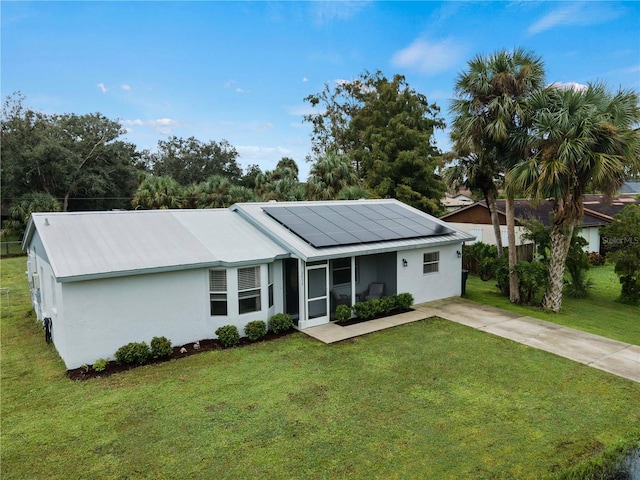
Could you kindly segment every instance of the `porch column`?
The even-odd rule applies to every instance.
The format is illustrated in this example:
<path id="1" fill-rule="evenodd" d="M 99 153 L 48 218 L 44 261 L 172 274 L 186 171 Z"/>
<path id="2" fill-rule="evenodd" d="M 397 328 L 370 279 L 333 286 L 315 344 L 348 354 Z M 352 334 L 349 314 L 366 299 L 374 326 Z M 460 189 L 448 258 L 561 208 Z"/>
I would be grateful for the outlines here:
<path id="1" fill-rule="evenodd" d="M 352 307 L 355 303 L 356 297 L 356 258 L 357 257 L 353 256 L 350 258 L 351 262 L 351 280 L 350 284 L 351 288 L 351 305 Z"/>

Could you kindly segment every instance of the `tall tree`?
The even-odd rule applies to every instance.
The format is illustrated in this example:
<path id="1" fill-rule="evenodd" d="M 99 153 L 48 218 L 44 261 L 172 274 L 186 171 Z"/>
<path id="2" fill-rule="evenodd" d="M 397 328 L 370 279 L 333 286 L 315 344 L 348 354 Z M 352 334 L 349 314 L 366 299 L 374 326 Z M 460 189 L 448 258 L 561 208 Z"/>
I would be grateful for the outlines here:
<path id="1" fill-rule="evenodd" d="M 320 94 L 306 97 L 312 106 L 320 108 L 322 112 L 306 115 L 305 120 L 313 124 L 312 140 L 314 153 L 319 157 L 331 152 L 351 158 L 357 174 L 377 196 L 396 198 L 429 213 L 437 213 L 440 208 L 440 201 L 445 191 L 444 184 L 436 172 L 440 164 L 440 155 L 433 138 L 434 131 L 445 127 L 443 119 L 438 116 L 439 108 L 434 104 L 430 104 L 425 96 L 411 89 L 403 76 L 397 74 L 390 81 L 379 71 L 373 74 L 366 72 L 353 81 L 339 83 L 332 89 L 328 84 Z"/>
<path id="2" fill-rule="evenodd" d="M 529 160 L 515 166 L 509 175 L 509 182 L 535 199 L 549 198 L 553 199 L 551 238 L 548 287 L 543 298 L 543 308 L 556 312 L 561 308 L 563 283 L 566 259 L 573 232 L 583 216 L 583 194 L 592 188 L 608 195 L 614 194 L 624 181 L 625 170 L 629 167 L 637 168 L 640 158 L 640 132 L 633 129 L 640 121 L 639 93 L 627 90 L 610 93 L 603 84 L 590 84 L 586 90 L 572 88 L 564 89 L 553 85 L 534 94 L 530 103 L 535 112 L 531 136 L 522 138 L 535 153 Z"/>
<path id="3" fill-rule="evenodd" d="M 18 94 L 7 99 L 2 109 L 2 176 L 3 204 L 5 198 L 16 198 L 31 192 L 47 193 L 62 201 L 62 210 L 87 208 L 86 201 L 93 200 L 90 206 L 94 208 L 121 208 L 136 186 L 136 169 L 135 164 L 137 157 L 135 146 L 118 138 L 125 133 L 120 124 L 98 113 L 82 115 L 71 114 L 57 115 L 47 115 L 24 108 L 22 104 L 24 98 Z"/>
<path id="4" fill-rule="evenodd" d="M 332 200 L 338 198 L 340 192 L 344 189 L 351 186 L 355 186 L 359 184 L 358 177 L 350 161 L 346 156 L 342 156 L 334 153 L 327 153 L 315 161 L 311 167 L 309 176 L 306 187 L 308 200 Z"/>
<path id="5" fill-rule="evenodd" d="M 468 69 L 459 75 L 455 87 L 457 98 L 452 104 L 454 140 L 457 140 L 458 149 L 464 152 L 475 152 L 478 160 L 493 165 L 489 159 L 495 158 L 498 163 L 499 172 L 506 176 L 509 170 L 516 164 L 527 157 L 528 151 L 519 143 L 512 140 L 528 130 L 531 116 L 528 101 L 530 94 L 544 85 L 544 69 L 542 59 L 530 51 L 517 47 L 514 51 L 501 50 L 487 56 L 478 55 L 468 62 Z M 514 303 L 519 301 L 518 280 L 515 268 L 517 260 L 515 242 L 514 189 L 507 189 L 506 214 L 508 238 L 509 243 L 510 299 Z"/>
<path id="6" fill-rule="evenodd" d="M 242 176 L 242 170 L 237 162 L 238 154 L 235 148 L 225 140 L 219 142 L 211 141 L 206 144 L 193 137 L 185 139 L 173 136 L 167 140 L 158 142 L 157 152 L 147 154 L 147 160 L 154 174 L 158 176 L 169 176 L 184 186 L 199 183 L 214 175 L 226 176 L 231 182 L 238 182 Z"/>
<path id="7" fill-rule="evenodd" d="M 290 201 L 305 199 L 304 188 L 298 179 L 299 170 L 297 164 L 293 159 L 287 157 L 283 157 L 272 171 L 266 171 L 262 174 L 255 177 L 255 193 L 265 200 Z"/>

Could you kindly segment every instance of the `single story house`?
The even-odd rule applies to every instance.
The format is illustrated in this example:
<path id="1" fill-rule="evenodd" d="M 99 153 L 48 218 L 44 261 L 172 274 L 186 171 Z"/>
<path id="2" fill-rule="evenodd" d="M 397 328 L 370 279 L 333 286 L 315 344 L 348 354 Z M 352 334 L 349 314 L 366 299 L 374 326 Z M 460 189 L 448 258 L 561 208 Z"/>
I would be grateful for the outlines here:
<path id="1" fill-rule="evenodd" d="M 603 247 L 599 231 L 601 227 L 611 222 L 614 215 L 630 204 L 640 204 L 640 200 L 632 195 L 617 195 L 612 198 L 607 198 L 603 195 L 592 194 L 583 196 L 584 210 L 580 234 L 589 244 L 584 248 L 588 252 L 604 253 Z M 480 201 L 439 217 L 450 225 L 475 237 L 476 241 L 494 245 L 496 241 L 489 210 L 485 201 Z M 528 220 L 535 219 L 550 227 L 550 215 L 552 211 L 553 204 L 551 200 L 544 200 L 534 206 L 532 201 L 524 199 L 515 199 L 515 212 L 516 222 L 515 226 L 516 240 L 516 245 L 522 245 L 529 242 L 521 237 L 527 231 L 522 222 Z M 506 200 L 500 198 L 497 202 L 497 208 L 501 232 L 502 244 L 507 246 L 506 212 Z"/>
<path id="2" fill-rule="evenodd" d="M 299 330 L 331 321 L 337 301 L 353 304 L 366 297 L 367 286 L 376 283 L 385 295 L 410 292 L 416 303 L 461 295 L 461 245 L 474 239 L 438 219 L 393 199 L 347 201 L 242 203 L 226 209 L 42 213 L 32 214 L 22 243 L 28 253 L 27 270 L 33 306 L 39 320 L 51 326 L 51 339 L 68 369 L 94 363 L 99 358 L 111 359 L 118 348 L 130 342 L 150 341 L 153 336 L 167 336 L 175 346 L 213 337 L 218 326 L 233 324 L 241 331 L 249 321 L 268 319 L 280 311 L 290 314 Z"/>

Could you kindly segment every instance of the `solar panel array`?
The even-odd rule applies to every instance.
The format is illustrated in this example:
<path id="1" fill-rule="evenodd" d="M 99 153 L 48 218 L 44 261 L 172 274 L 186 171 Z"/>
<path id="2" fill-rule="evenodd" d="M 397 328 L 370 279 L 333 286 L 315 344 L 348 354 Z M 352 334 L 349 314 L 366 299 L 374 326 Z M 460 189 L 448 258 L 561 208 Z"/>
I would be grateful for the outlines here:
<path id="1" fill-rule="evenodd" d="M 263 207 L 264 212 L 315 248 L 323 247 L 338 246 L 446 235 L 454 231 L 401 205 L 390 203 L 367 203 L 369 204 L 335 205 L 283 206 Z"/>

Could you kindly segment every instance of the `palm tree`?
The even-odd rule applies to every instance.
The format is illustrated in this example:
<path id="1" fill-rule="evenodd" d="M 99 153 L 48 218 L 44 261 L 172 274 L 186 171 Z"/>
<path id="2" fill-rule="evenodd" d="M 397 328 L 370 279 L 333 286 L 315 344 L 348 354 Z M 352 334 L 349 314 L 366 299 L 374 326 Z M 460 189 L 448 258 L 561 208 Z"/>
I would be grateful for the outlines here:
<path id="1" fill-rule="evenodd" d="M 468 70 L 459 75 L 454 89 L 458 98 L 452 104 L 451 111 L 454 115 L 452 138 L 458 151 L 474 153 L 480 162 L 495 158 L 497 162 L 499 173 L 505 175 L 517 163 L 527 157 L 527 151 L 520 148 L 520 144 L 512 141 L 513 137 L 526 130 L 530 115 L 527 100 L 532 92 L 542 87 L 544 83 L 544 69 L 542 59 L 530 51 L 518 47 L 511 52 L 501 50 L 489 56 L 478 55 L 468 62 Z M 507 193 L 506 212 L 509 246 L 510 288 L 510 300 L 516 304 L 519 300 L 517 274 L 515 270 L 516 260 L 513 193 Z M 479 162 L 478 167 L 483 168 L 483 164 Z"/>
<path id="2" fill-rule="evenodd" d="M 160 176 L 148 175 L 142 182 L 135 193 L 132 202 L 133 207 L 137 209 L 158 209 L 181 208 L 184 198 L 184 191 L 180 184 L 172 178 L 167 176 Z"/>
<path id="3" fill-rule="evenodd" d="M 358 177 L 356 171 L 347 157 L 332 153 L 328 153 L 321 157 L 312 165 L 309 178 L 307 184 L 307 196 L 309 200 L 329 200 L 336 199 L 341 190 L 346 187 L 358 185 Z"/>
<path id="4" fill-rule="evenodd" d="M 536 93 L 531 100 L 531 106 L 535 112 L 528 148 L 532 148 L 535 153 L 530 159 L 516 166 L 509 174 L 509 183 L 535 199 L 551 198 L 553 202 L 549 267 L 549 280 L 542 304 L 544 308 L 556 312 L 561 308 L 565 263 L 573 232 L 583 216 L 583 194 L 592 188 L 608 195 L 614 194 L 623 183 L 625 169 L 637 168 L 640 162 L 640 132 L 634 128 L 640 120 L 639 96 L 636 92 L 621 90 L 614 94 L 609 93 L 603 84 L 591 84 L 584 90 L 572 88 L 563 89 L 553 85 Z"/>

